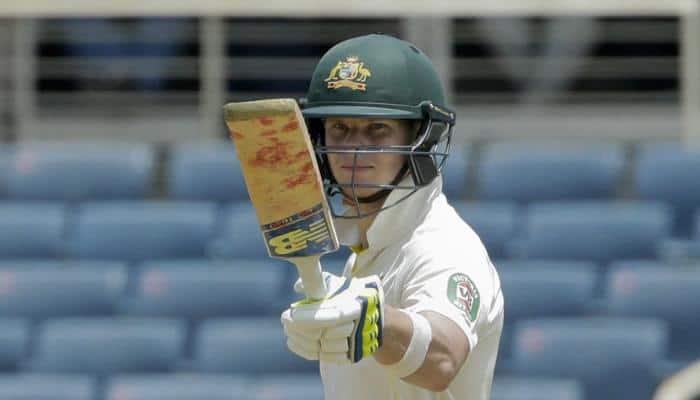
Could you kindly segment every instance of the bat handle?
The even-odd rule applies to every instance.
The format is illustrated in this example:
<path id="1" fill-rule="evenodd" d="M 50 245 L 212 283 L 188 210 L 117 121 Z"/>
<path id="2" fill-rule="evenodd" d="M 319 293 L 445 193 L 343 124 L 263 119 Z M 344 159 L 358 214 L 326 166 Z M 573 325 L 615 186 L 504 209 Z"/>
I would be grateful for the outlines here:
<path id="1" fill-rule="evenodd" d="M 320 257 L 301 257 L 293 260 L 303 284 L 307 299 L 314 300 L 319 300 L 325 298 L 327 292 L 327 288 L 323 276 L 320 261 Z"/>

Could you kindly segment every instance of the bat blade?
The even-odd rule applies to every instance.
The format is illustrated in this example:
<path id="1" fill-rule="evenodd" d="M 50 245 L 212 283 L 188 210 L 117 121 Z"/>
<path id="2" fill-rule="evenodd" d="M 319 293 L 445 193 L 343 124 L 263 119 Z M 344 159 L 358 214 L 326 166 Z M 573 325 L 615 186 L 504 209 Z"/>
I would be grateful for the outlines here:
<path id="1" fill-rule="evenodd" d="M 321 255 L 337 250 L 339 246 L 314 152 L 303 117 L 296 102 L 292 99 L 272 99 L 228 104 L 224 108 L 226 122 L 237 152 L 251 201 L 255 208 L 268 253 L 271 257 L 285 259 L 297 265 L 308 297 L 321 299 L 325 294 L 325 286 L 321 278 L 319 260 Z"/>

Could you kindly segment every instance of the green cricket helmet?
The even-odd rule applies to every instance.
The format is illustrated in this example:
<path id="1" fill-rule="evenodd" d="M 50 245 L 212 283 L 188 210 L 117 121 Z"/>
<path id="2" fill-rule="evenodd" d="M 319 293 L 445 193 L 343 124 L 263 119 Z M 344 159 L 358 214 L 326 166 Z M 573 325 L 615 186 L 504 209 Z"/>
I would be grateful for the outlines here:
<path id="1" fill-rule="evenodd" d="M 325 187 L 336 217 L 355 218 L 367 216 L 360 211 L 360 203 L 370 203 L 385 198 L 394 189 L 405 189 L 406 195 L 391 204 L 384 204 L 379 211 L 394 206 L 437 178 L 444 165 L 449 153 L 450 142 L 456 114 L 445 107 L 444 93 L 438 74 L 428 57 L 411 43 L 384 34 L 371 34 L 349 39 L 339 43 L 324 54 L 314 71 L 306 98 L 301 100 L 302 110 L 307 122 L 318 158 Z M 323 121 L 333 117 L 378 119 L 398 119 L 419 121 L 420 127 L 412 143 L 405 145 L 381 146 L 326 146 Z M 389 184 L 363 184 L 355 181 L 355 174 L 350 182 L 337 182 L 329 166 L 327 156 L 334 153 L 355 153 L 355 165 L 362 154 L 391 153 L 406 155 L 406 163 Z M 356 213 L 349 213 L 337 205 L 343 202 L 336 201 L 338 196 L 343 197 L 355 204 Z M 367 187 L 378 189 L 373 195 L 362 197 L 358 196 L 356 190 Z M 412 177 L 412 184 L 407 184 L 406 175 Z M 352 194 L 344 193 L 343 188 L 347 188 Z"/>

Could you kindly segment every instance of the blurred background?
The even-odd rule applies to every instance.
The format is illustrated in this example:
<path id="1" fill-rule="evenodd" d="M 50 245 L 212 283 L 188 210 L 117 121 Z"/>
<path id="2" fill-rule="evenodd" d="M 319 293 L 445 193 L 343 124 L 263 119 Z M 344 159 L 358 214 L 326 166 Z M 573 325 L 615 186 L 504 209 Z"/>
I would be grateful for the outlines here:
<path id="1" fill-rule="evenodd" d="M 293 298 L 294 267 L 267 258 L 220 110 L 227 101 L 304 96 L 315 63 L 333 44 L 353 36 L 382 31 L 416 43 L 434 60 L 458 117 L 454 147 L 444 175 L 447 198 L 483 239 L 499 271 L 506 300 L 506 319 L 492 395 L 493 400 L 557 400 L 650 399 L 660 383 L 700 357 L 700 85 L 700 17 L 696 0 L 579 1 L 420 2 L 320 3 L 312 1 L 250 3 L 203 0 L 185 5 L 166 1 L 97 3 L 36 0 L 30 3 L 0 2 L 0 399 L 152 400 L 157 399 L 322 399 L 317 364 L 298 359 L 286 350 L 278 315 Z M 340 273 L 346 252 L 324 257 L 324 268 Z"/>

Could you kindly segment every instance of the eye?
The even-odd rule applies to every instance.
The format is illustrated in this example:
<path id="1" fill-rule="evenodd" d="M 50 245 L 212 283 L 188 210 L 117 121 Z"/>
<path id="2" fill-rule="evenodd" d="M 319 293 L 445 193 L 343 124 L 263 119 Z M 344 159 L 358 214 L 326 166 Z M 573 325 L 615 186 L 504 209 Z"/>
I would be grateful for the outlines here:
<path id="1" fill-rule="evenodd" d="M 340 141 L 346 136 L 349 131 L 349 126 L 341 122 L 330 123 L 327 129 L 326 134 L 328 139 L 332 141 Z"/>
<path id="2" fill-rule="evenodd" d="M 333 131 L 340 132 L 344 132 L 348 130 L 348 126 L 347 125 L 343 123 L 338 122 L 331 125 L 331 130 Z"/>
<path id="3" fill-rule="evenodd" d="M 369 125 L 369 129 L 373 131 L 386 130 L 390 129 L 389 126 L 383 123 L 373 123 Z"/>
<path id="4" fill-rule="evenodd" d="M 388 125 L 384 123 L 371 123 L 367 128 L 369 134 L 372 138 L 376 139 L 380 139 L 390 135 L 393 133 L 393 129 Z"/>

